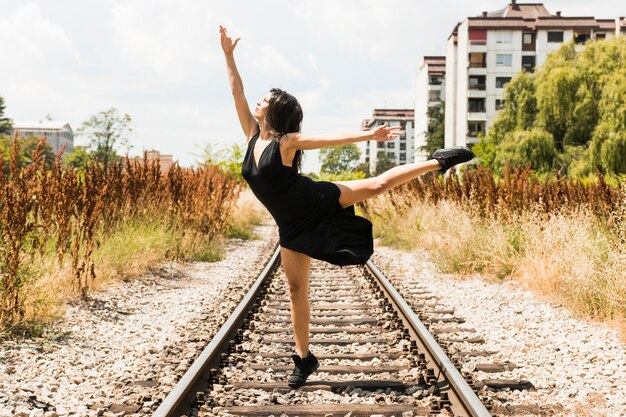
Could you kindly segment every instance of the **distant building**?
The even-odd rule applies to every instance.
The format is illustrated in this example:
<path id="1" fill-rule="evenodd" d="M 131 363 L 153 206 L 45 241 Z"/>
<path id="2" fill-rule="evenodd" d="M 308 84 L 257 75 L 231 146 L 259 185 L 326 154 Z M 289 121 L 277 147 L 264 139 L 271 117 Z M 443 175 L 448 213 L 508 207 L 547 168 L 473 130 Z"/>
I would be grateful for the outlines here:
<path id="1" fill-rule="evenodd" d="M 65 146 L 65 153 L 72 152 L 74 145 L 74 133 L 70 126 L 67 122 L 48 121 L 39 121 L 35 122 L 13 122 L 13 130 L 20 137 L 24 137 L 33 135 L 40 138 L 46 137 L 46 141 L 51 147 L 55 154 L 59 153 L 61 149 Z"/>
<path id="2" fill-rule="evenodd" d="M 414 109 L 374 109 L 372 117 L 363 121 L 361 130 L 371 130 L 380 125 L 386 123 L 390 126 L 401 126 L 401 133 L 399 137 L 392 141 L 380 142 L 373 140 L 358 143 L 361 152 L 361 158 L 362 162 L 369 163 L 370 172 L 374 173 L 376 169 L 377 154 L 381 151 L 387 153 L 395 162 L 398 165 L 414 162 Z"/>
<path id="3" fill-rule="evenodd" d="M 162 174 L 168 172 L 171 167 L 175 162 L 172 155 L 161 154 L 158 150 L 150 150 L 145 152 L 147 162 L 156 161 L 158 159 Z M 143 156 L 139 157 L 135 157 L 134 159 L 142 162 L 144 161 L 144 157 Z"/>
<path id="4" fill-rule="evenodd" d="M 478 17 L 469 17 L 455 26 L 447 42 L 446 52 L 445 127 L 445 146 L 471 145 L 479 142 L 479 135 L 484 135 L 495 117 L 497 112 L 504 104 L 502 96 L 505 86 L 517 72 L 523 69 L 531 73 L 543 64 L 550 53 L 559 49 L 563 43 L 573 40 L 578 50 L 582 49 L 586 41 L 612 38 L 626 34 L 626 22 L 624 18 L 612 19 L 596 19 L 592 17 L 563 17 L 559 11 L 552 15 L 541 3 L 521 4 L 514 0 L 503 9 L 493 12 L 484 12 Z"/>
<path id="5" fill-rule="evenodd" d="M 423 56 L 417 75 L 416 84 L 415 119 L 415 153 L 414 160 L 419 161 L 425 161 L 429 155 L 419 149 L 426 145 L 426 135 L 428 131 L 428 108 L 442 103 L 445 96 L 445 78 L 446 60 L 445 56 Z"/>

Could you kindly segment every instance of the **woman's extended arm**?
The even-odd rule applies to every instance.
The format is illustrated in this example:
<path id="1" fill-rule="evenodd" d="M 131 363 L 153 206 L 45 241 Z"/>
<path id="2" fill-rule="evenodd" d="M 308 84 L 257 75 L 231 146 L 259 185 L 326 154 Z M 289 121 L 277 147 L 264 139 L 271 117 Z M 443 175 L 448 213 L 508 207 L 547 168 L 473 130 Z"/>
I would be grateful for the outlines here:
<path id="1" fill-rule="evenodd" d="M 287 134 L 287 142 L 288 146 L 298 149 L 305 150 L 318 149 L 324 147 L 355 143 L 368 140 L 384 141 L 393 140 L 400 135 L 400 126 L 388 126 L 384 124 L 371 131 L 349 132 L 342 132 L 320 135 L 311 135 L 299 133 L 291 133 Z"/>
<path id="2" fill-rule="evenodd" d="M 256 133 L 256 120 L 250 111 L 248 103 L 244 93 L 243 83 L 237 69 L 234 58 L 234 50 L 240 38 L 238 38 L 233 42 L 228 35 L 225 27 L 220 26 L 221 44 L 225 56 L 229 80 L 232 94 L 234 98 L 237 114 L 242 128 L 248 139 Z"/>

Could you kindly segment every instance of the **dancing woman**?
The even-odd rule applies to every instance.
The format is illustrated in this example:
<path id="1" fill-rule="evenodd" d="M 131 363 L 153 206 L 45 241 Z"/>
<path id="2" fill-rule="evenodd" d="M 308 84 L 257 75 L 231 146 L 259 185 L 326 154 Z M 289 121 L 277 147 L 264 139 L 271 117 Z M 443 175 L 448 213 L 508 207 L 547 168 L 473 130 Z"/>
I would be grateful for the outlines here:
<path id="1" fill-rule="evenodd" d="M 399 134 L 399 127 L 382 125 L 370 131 L 317 135 L 300 133 L 303 114 L 297 99 L 286 92 L 276 88 L 271 89 L 256 105 L 254 113 L 250 112 L 243 85 L 234 60 L 234 50 L 240 38 L 233 41 L 224 27 L 220 26 L 221 44 L 225 57 L 230 84 L 239 121 L 247 140 L 247 149 L 242 167 L 242 174 L 257 198 L 264 204 L 278 225 L 280 241 L 281 265 L 287 277 L 290 295 L 292 324 L 295 341 L 296 354 L 292 355 L 295 367 L 288 383 L 293 388 L 303 385 L 310 374 L 318 368 L 319 362 L 309 350 L 309 333 L 310 311 L 308 299 L 308 277 L 311 257 L 338 265 L 364 264 L 373 253 L 372 223 L 354 214 L 353 204 L 373 197 L 431 171 L 445 171 L 456 164 L 469 161 L 474 156 L 468 148 L 460 147 L 436 151 L 431 160 L 397 166 L 375 177 L 353 181 L 317 182 L 299 174 L 302 151 L 369 140 L 382 142 L 395 139 Z"/>

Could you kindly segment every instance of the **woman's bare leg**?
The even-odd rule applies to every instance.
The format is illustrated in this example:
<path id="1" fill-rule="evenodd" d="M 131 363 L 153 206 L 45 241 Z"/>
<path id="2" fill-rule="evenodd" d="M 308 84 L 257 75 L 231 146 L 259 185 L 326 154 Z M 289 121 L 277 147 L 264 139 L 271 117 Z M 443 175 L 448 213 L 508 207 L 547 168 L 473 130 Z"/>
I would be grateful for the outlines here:
<path id="1" fill-rule="evenodd" d="M 333 182 L 340 188 L 341 192 L 339 202 L 344 208 L 353 205 L 358 202 L 371 198 L 392 188 L 405 183 L 419 176 L 429 172 L 439 170 L 441 166 L 438 161 L 433 159 L 428 161 L 412 163 L 394 167 L 375 177 L 359 180 Z"/>
<path id="2" fill-rule="evenodd" d="M 309 335 L 310 309 L 308 297 L 310 257 L 302 253 L 281 247 L 281 263 L 284 271 L 287 277 L 291 303 L 291 316 L 296 349 L 296 353 L 302 358 L 308 354 L 309 348 Z"/>

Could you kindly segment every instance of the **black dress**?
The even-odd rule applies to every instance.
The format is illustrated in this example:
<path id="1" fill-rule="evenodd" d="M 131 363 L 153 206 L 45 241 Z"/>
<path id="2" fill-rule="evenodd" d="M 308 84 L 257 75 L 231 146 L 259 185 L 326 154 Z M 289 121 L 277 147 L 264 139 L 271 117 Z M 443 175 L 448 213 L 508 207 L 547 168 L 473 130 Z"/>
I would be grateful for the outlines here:
<path id="1" fill-rule="evenodd" d="M 340 191 L 337 185 L 330 182 L 318 182 L 297 173 L 295 168 L 283 165 L 278 141 L 274 140 L 265 148 L 260 157 L 258 167 L 254 158 L 254 150 L 259 132 L 249 141 L 242 167 L 242 174 L 257 198 L 263 203 L 275 220 L 278 226 L 281 246 L 336 265 L 365 264 L 373 252 L 372 223 L 366 219 L 355 215 L 353 206 L 344 209 L 339 202 Z"/>

